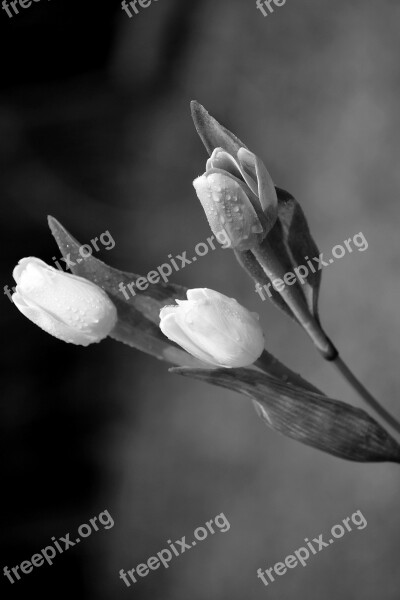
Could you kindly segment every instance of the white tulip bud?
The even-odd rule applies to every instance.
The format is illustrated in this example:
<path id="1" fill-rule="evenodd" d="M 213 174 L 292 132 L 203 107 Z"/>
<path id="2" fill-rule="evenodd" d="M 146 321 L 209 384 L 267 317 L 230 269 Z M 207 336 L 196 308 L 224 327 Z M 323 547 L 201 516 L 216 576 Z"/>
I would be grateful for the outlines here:
<path id="1" fill-rule="evenodd" d="M 193 184 L 213 232 L 218 239 L 222 231 L 228 237 L 233 248 L 240 251 L 245 251 L 259 245 L 276 222 L 277 216 L 277 197 L 274 185 L 268 172 L 261 160 L 253 153 L 243 147 L 238 150 L 237 159 L 221 148 L 215 148 L 211 156 L 207 161 L 205 173 L 194 180 Z"/>
<path id="2" fill-rule="evenodd" d="M 258 359 L 264 348 L 264 338 L 262 329 L 258 321 L 258 315 L 249 311 L 233 299 L 207 288 L 187 290 L 187 301 L 176 300 L 178 306 L 165 306 L 160 312 L 160 329 L 171 340 L 177 343 L 188 352 L 203 362 L 217 366 L 230 368 L 237 367 L 244 367 L 250 365 Z"/>
<path id="3" fill-rule="evenodd" d="M 214 169 L 193 180 L 193 185 L 207 217 L 210 227 L 217 239 L 221 240 L 221 234 L 230 241 L 231 246 L 238 250 L 248 250 L 263 239 L 263 227 L 253 206 L 246 192 L 244 183 L 227 173 Z"/>
<path id="4" fill-rule="evenodd" d="M 12 297 L 13 302 L 22 313 L 34 323 L 48 333 L 65 342 L 86 346 L 92 343 L 101 341 L 112 331 L 117 319 L 117 310 L 105 292 L 93 283 L 81 277 L 65 273 L 49 266 L 40 259 L 33 257 L 21 259 L 13 272 L 13 276 L 17 284 L 16 291 Z"/>

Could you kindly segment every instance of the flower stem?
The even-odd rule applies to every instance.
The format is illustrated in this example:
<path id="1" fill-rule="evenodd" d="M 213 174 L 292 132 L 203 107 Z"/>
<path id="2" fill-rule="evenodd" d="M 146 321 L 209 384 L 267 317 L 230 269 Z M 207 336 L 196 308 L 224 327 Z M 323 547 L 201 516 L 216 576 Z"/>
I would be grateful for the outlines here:
<path id="1" fill-rule="evenodd" d="M 341 358 L 338 355 L 331 363 L 336 367 L 343 377 L 365 402 L 369 406 L 384 420 L 395 430 L 400 434 L 400 423 L 383 407 L 379 403 L 364 386 L 356 377 Z"/>

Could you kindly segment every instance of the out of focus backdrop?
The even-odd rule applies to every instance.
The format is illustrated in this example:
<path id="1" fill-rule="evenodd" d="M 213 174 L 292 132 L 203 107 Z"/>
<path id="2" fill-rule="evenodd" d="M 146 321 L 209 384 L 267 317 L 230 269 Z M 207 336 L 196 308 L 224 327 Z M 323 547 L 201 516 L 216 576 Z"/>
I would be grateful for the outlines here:
<path id="1" fill-rule="evenodd" d="M 60 253 L 47 227 L 46 215 L 54 215 L 83 244 L 109 230 L 116 246 L 97 255 L 113 266 L 144 274 L 211 235 L 191 181 L 204 170 L 206 155 L 190 120 L 189 101 L 194 97 L 264 159 L 276 183 L 293 193 L 301 203 L 322 252 L 362 231 L 368 242 L 368 250 L 346 255 L 323 273 L 321 312 L 326 328 L 356 373 L 393 413 L 400 417 L 399 374 L 400 70 L 400 5 L 393 0 L 290 0 L 265 18 L 251 0 L 158 0 L 129 18 L 118 2 L 80 3 L 41 0 L 11 18 L 1 9 L 0 133 L 1 285 L 13 287 L 12 270 L 22 256 L 36 256 L 53 265 Z M 244 397 L 167 373 L 167 365 L 111 340 L 84 349 L 51 338 L 22 316 L 4 293 L 1 298 L 2 350 L 1 408 L 2 568 L 15 566 L 106 509 L 115 526 L 98 532 L 13 584 L 1 576 L 1 598 L 31 597 L 112 600 L 131 597 L 168 600 L 319 599 L 396 600 L 400 586 L 400 473 L 396 464 L 358 464 L 339 460 L 285 438 L 267 429 Z M 175 275 L 174 281 L 190 287 L 210 287 L 233 297 L 262 316 L 268 349 L 331 396 L 359 405 L 353 393 L 318 355 L 301 330 L 267 302 L 262 302 L 229 250 L 217 249 Z M 266 569 L 359 509 L 369 525 L 346 535 L 303 567 L 295 568 L 266 588 L 256 576 L 257 568 Z M 165 547 L 167 539 L 180 539 L 223 511 L 231 530 L 214 536 L 127 588 L 119 577 L 119 569 L 130 570 Z"/>

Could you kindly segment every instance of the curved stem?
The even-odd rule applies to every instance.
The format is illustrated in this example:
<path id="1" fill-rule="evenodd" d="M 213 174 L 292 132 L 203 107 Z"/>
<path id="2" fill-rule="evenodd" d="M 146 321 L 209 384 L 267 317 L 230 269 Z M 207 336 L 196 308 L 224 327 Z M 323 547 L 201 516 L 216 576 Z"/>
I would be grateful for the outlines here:
<path id="1" fill-rule="evenodd" d="M 332 362 L 344 378 L 365 402 L 384 420 L 395 430 L 400 434 L 400 423 L 383 407 L 379 403 L 356 377 L 340 357 L 338 355 Z"/>

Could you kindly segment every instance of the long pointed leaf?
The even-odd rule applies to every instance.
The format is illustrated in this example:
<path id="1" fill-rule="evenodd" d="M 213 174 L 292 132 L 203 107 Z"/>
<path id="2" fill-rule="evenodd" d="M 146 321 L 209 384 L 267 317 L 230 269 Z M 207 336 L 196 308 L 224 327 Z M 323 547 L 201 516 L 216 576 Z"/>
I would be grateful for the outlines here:
<path id="1" fill-rule="evenodd" d="M 242 147 L 247 148 L 245 144 L 231 132 L 219 123 L 215 118 L 211 116 L 201 104 L 196 101 L 191 101 L 191 112 L 193 121 L 196 129 L 206 149 L 210 156 L 215 148 L 222 148 L 234 157 L 236 157 L 238 150 Z"/>
<path id="2" fill-rule="evenodd" d="M 220 369 L 211 371 L 207 369 L 173 368 L 171 372 L 194 378 L 244 394 L 254 400 L 259 415 L 269 427 L 292 439 L 344 459 L 363 462 L 378 462 L 385 461 L 400 462 L 400 446 L 383 427 L 362 410 L 335 399 L 281 382 L 275 378 L 249 369 Z"/>

